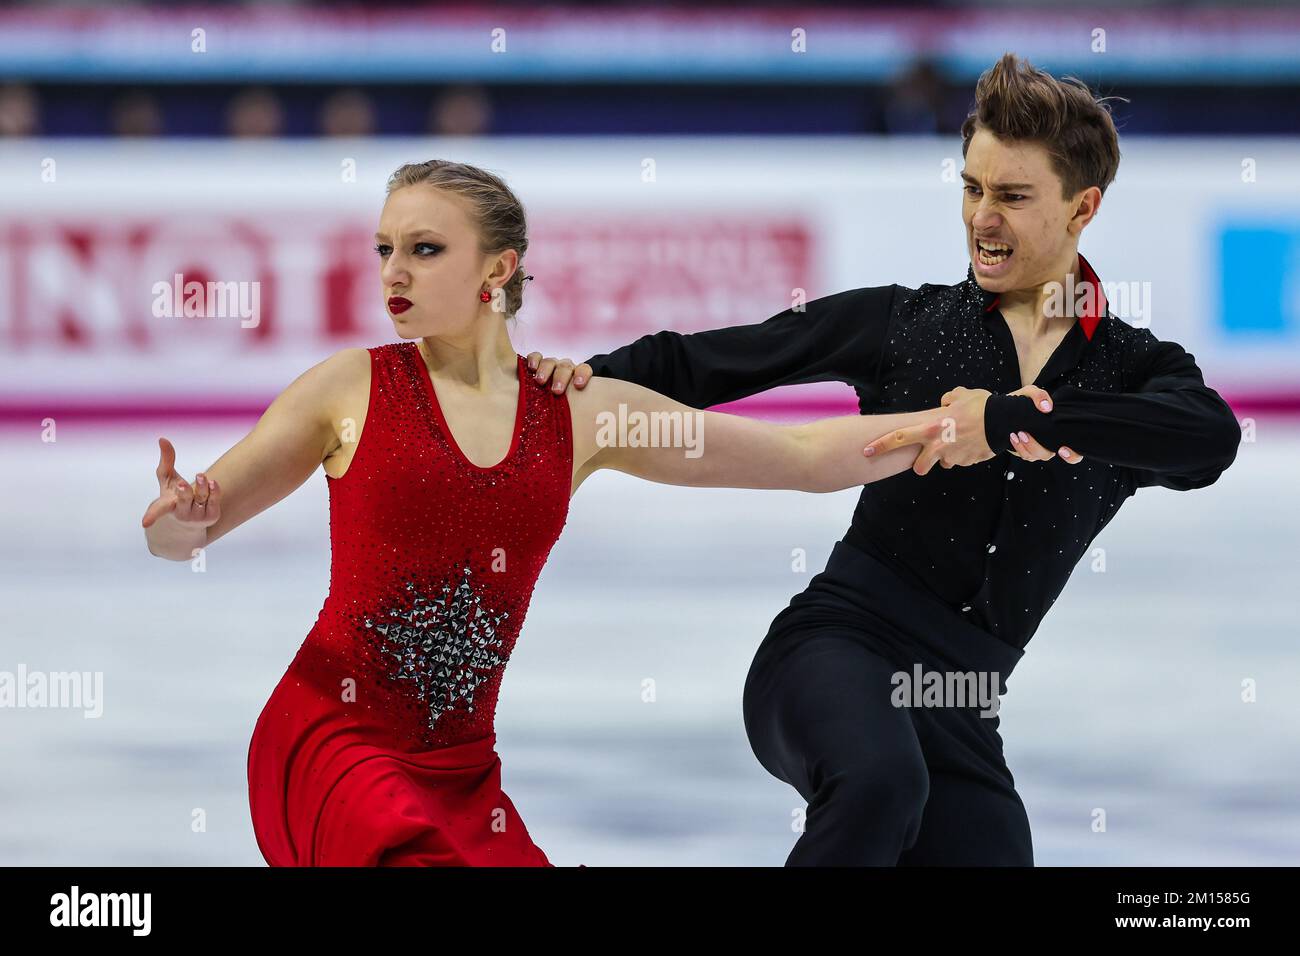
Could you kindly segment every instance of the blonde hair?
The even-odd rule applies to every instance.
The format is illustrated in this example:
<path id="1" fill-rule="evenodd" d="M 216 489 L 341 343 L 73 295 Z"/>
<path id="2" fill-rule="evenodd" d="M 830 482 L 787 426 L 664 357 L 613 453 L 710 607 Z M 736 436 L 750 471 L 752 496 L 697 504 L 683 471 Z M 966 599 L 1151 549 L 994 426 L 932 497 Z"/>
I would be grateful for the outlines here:
<path id="1" fill-rule="evenodd" d="M 1085 83 L 1073 77 L 1057 78 L 1010 53 L 1005 53 L 993 67 L 983 73 L 975 88 L 975 106 L 961 127 L 964 157 L 976 129 L 987 129 L 1000 140 L 1037 142 L 1044 147 L 1050 156 L 1052 167 L 1062 181 L 1063 198 L 1067 199 L 1089 186 L 1097 186 L 1103 194 L 1115 177 L 1120 159 L 1118 136 L 1107 102 L 1122 97 L 1095 97 Z"/>
<path id="2" fill-rule="evenodd" d="M 479 237 L 479 247 L 482 254 L 493 255 L 513 248 L 519 255 L 518 265 L 503 287 L 506 302 L 505 309 L 507 318 L 513 318 L 522 305 L 524 280 L 534 278 L 524 274 L 523 260 L 528 248 L 526 217 L 522 203 L 501 178 L 477 166 L 438 159 L 417 163 L 405 164 L 393 172 L 387 183 L 387 196 L 400 188 L 416 185 L 433 185 L 469 200 Z"/>

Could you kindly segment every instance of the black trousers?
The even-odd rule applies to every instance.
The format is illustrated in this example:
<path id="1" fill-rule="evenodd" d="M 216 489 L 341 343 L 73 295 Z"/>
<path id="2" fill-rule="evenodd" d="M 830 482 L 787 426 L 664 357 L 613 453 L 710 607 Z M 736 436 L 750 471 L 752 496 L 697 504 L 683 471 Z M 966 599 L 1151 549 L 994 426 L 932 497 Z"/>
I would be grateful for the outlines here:
<path id="1" fill-rule="evenodd" d="M 982 706 L 897 707 L 894 674 L 916 675 L 916 664 L 927 672 L 983 672 L 988 688 L 1000 692 L 1023 651 L 997 640 L 860 550 L 839 541 L 826 568 L 775 620 L 756 655 L 744 688 L 744 723 L 754 754 L 769 772 L 794 787 L 808 804 L 801 832 L 786 865 L 1034 865 L 1028 816 L 1003 757 L 998 717 L 981 716 Z"/>

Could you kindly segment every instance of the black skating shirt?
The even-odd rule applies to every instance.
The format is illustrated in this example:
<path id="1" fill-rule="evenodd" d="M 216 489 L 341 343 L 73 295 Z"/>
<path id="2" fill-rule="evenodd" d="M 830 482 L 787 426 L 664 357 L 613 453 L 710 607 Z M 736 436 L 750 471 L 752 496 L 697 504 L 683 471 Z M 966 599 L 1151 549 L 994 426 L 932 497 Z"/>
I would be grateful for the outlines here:
<path id="1" fill-rule="evenodd" d="M 1007 395 L 1022 386 L 1015 345 L 995 294 L 981 289 L 969 267 L 965 281 L 952 285 L 867 287 L 836 293 L 781 312 L 757 324 L 685 334 L 664 330 L 588 360 L 595 374 L 632 381 L 700 410 L 784 385 L 841 380 L 855 388 L 863 415 L 937 408 L 944 393 L 957 386 L 987 389 L 985 436 L 996 457 L 970 467 L 934 468 L 924 477 L 909 471 L 863 487 L 845 540 L 877 557 L 982 628 L 1017 647 L 1025 647 L 1094 539 L 1128 497 L 1147 485 L 1186 490 L 1210 485 L 1234 460 L 1242 433 L 1231 407 L 1205 383 L 1191 353 L 1111 315 L 1098 276 L 1080 255 L 1080 280 L 1094 284 L 1093 312 L 1081 314 L 1034 381 L 1053 398 L 1053 411 L 1042 413 L 1028 397 Z M 1012 453 L 1008 435 L 1022 429 L 1051 451 L 1066 446 L 1086 457 L 1082 463 L 1022 461 Z"/>

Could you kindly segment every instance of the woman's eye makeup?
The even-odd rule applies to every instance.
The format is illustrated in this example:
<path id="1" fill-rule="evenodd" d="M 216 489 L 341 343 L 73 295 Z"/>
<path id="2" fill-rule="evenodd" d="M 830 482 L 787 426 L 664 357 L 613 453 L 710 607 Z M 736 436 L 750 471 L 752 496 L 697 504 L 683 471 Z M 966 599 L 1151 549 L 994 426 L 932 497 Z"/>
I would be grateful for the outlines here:
<path id="1" fill-rule="evenodd" d="M 442 251 L 444 247 L 435 243 L 421 242 L 415 244 L 413 248 L 418 255 L 435 254 Z M 382 257 L 391 253 L 391 247 L 385 244 L 378 243 L 372 248 Z M 420 249 L 428 249 L 433 251 L 430 253 L 422 253 Z"/>
<path id="2" fill-rule="evenodd" d="M 418 242 L 412 247 L 416 255 L 425 258 L 425 256 L 436 255 L 444 249 L 435 242 Z M 374 244 L 374 251 L 379 252 L 381 260 L 385 255 L 390 255 L 393 251 L 393 247 L 384 245 L 386 243 L 378 242 Z M 420 250 L 433 250 L 428 252 Z"/>

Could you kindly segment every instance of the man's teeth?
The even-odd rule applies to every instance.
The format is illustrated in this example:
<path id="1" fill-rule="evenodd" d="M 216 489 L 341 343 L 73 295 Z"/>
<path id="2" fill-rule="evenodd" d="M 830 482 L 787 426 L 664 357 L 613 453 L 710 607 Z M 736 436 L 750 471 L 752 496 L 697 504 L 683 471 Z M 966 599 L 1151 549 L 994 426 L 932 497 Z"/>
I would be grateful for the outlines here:
<path id="1" fill-rule="evenodd" d="M 978 241 L 977 245 L 981 262 L 987 265 L 991 265 L 1002 261 L 1010 255 L 1012 251 L 1007 244 Z"/>

